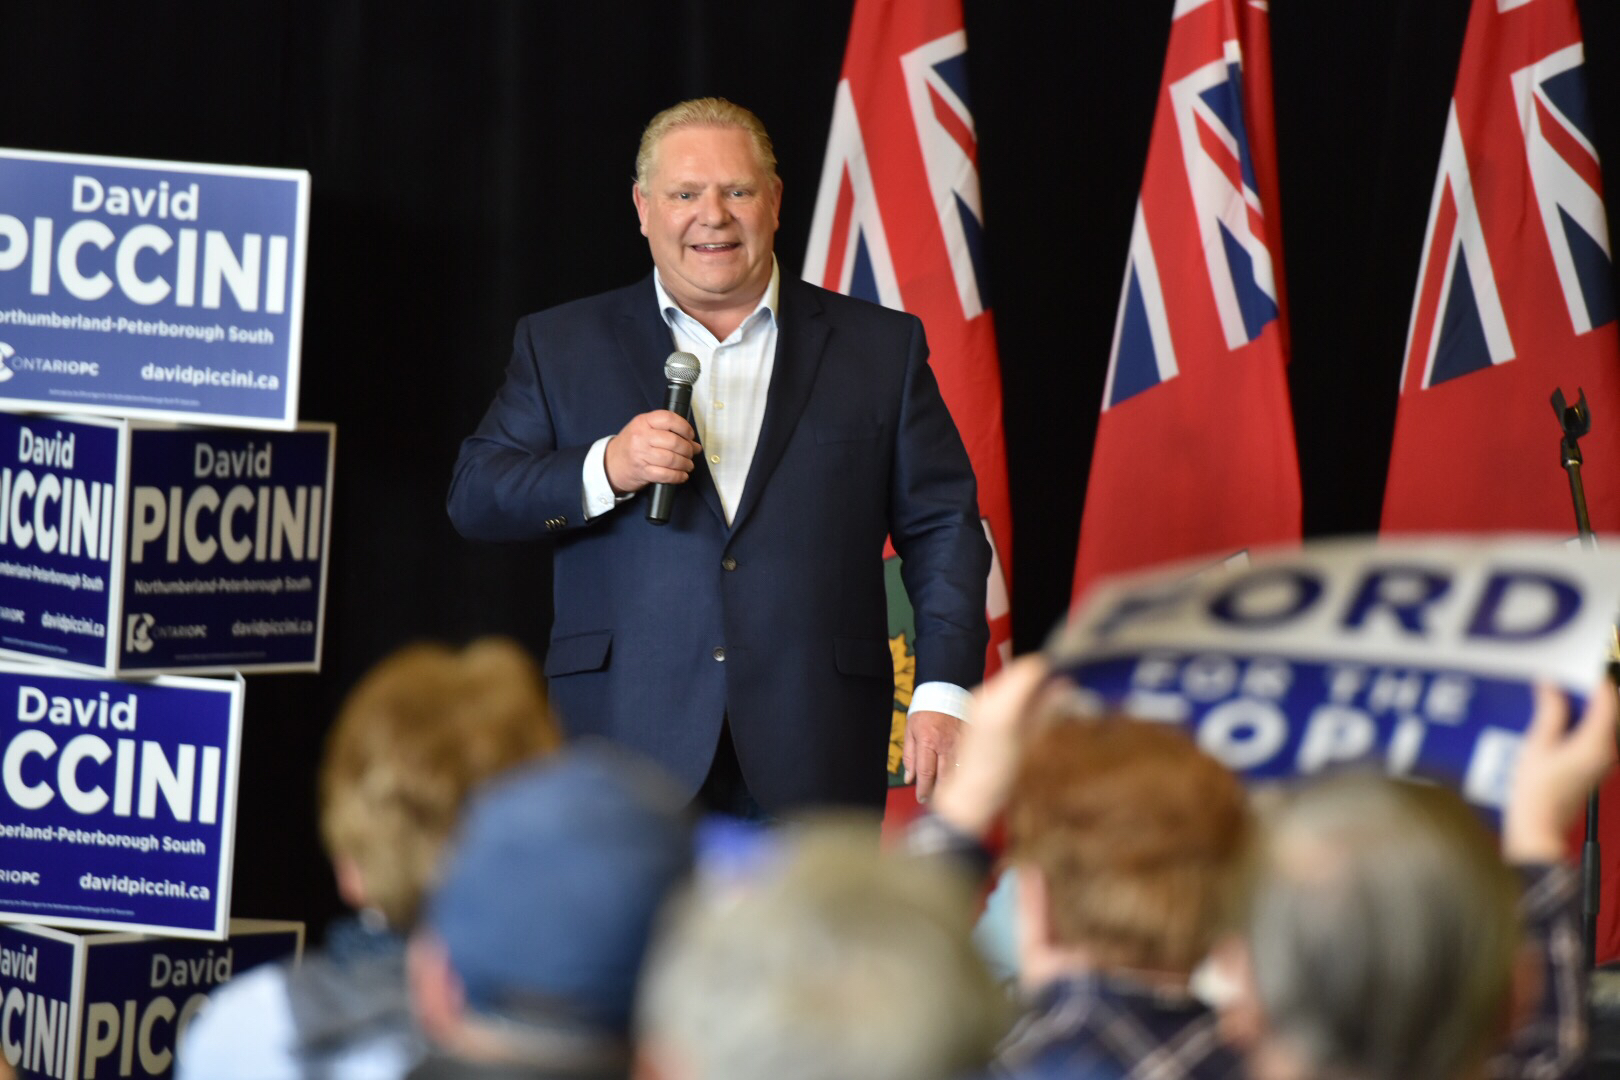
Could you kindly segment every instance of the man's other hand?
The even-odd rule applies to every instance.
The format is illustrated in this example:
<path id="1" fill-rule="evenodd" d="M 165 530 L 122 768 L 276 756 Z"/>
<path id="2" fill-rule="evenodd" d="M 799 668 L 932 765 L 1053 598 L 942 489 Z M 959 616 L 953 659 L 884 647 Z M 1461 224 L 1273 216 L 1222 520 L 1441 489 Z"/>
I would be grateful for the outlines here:
<path id="1" fill-rule="evenodd" d="M 608 481 L 618 495 L 629 494 L 655 483 L 684 483 L 694 468 L 694 458 L 701 448 L 691 424 L 675 413 L 667 410 L 657 410 L 636 415 L 607 444 L 604 455 L 604 465 Z"/>
<path id="2" fill-rule="evenodd" d="M 956 748 L 963 722 L 949 714 L 929 711 L 916 711 L 907 718 L 902 755 L 902 762 L 906 777 L 915 778 L 917 801 L 924 804 L 931 798 L 936 781 L 943 770 L 953 767 L 956 759 Z"/>
<path id="3" fill-rule="evenodd" d="M 1025 746 L 1037 723 L 1037 703 L 1049 674 L 1049 664 L 1040 653 L 1020 657 L 988 680 L 974 693 L 974 703 L 957 752 L 958 766 L 940 780 L 940 790 L 933 802 L 933 813 L 953 828 L 983 840 L 1006 805 Z"/>

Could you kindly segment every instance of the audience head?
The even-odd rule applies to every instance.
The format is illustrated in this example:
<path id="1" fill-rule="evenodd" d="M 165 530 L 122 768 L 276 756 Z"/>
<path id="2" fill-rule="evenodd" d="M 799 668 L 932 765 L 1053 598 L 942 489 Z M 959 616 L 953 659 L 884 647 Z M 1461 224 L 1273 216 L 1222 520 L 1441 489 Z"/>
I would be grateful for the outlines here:
<path id="1" fill-rule="evenodd" d="M 1450 790 L 1366 774 L 1346 774 L 1308 786 L 1286 800 L 1266 822 L 1244 927 L 1248 953 L 1245 1007 L 1257 1013 L 1239 1024 L 1253 1039 L 1254 1074 L 1262 1080 L 1327 1076 L 1390 1080 L 1413 1077 L 1456 1078 L 1476 1069 L 1505 1033 L 1516 946 L 1518 883 L 1477 816 Z"/>
<path id="2" fill-rule="evenodd" d="M 1250 829 L 1246 792 L 1236 777 L 1176 729 L 1120 718 L 1095 721 L 1058 721 L 1031 734 L 1012 785 L 1007 819 L 1010 856 L 1018 869 L 1020 967 L 1029 989 L 1076 970 L 1128 970 L 1185 978 L 1208 952 L 1229 911 L 1230 900 L 1241 875 Z"/>
<path id="3" fill-rule="evenodd" d="M 465 798 L 486 777 L 555 748 L 561 740 L 533 661 L 518 645 L 504 639 L 484 638 L 459 651 L 439 644 L 416 644 L 397 651 L 374 667 L 349 694 L 327 739 L 318 778 L 320 827 L 325 848 L 335 866 L 343 898 L 354 907 L 378 911 L 393 928 L 409 930 Z"/>
<path id="4" fill-rule="evenodd" d="M 938 1080 L 982 1070 L 1004 1028 L 1005 1002 L 970 941 L 973 898 L 952 867 L 878 852 L 877 831 L 822 823 L 784 830 L 781 850 L 745 886 L 695 887 L 673 908 L 649 962 L 637 1014 L 638 1076 L 663 1080 L 848 1080 Z"/>
<path id="5" fill-rule="evenodd" d="M 693 857 L 691 831 L 681 800 L 662 772 L 606 744 L 583 743 L 498 779 L 472 799 L 413 941 L 409 966 L 413 1002 L 430 1038 L 451 1053 L 468 1058 L 588 1067 L 625 1066 L 632 997 L 655 914 L 671 889 L 689 872 Z"/>

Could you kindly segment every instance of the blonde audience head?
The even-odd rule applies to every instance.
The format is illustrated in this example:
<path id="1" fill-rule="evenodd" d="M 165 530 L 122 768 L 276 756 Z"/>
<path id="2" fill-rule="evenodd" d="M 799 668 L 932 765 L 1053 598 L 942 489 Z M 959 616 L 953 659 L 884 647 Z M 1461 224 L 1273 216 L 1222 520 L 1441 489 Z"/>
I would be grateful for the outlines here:
<path id="1" fill-rule="evenodd" d="M 328 736 L 317 782 L 321 835 L 345 900 L 354 907 L 379 912 L 393 929 L 406 930 L 414 923 L 422 895 L 431 882 L 443 848 L 469 792 L 491 775 L 556 748 L 562 739 L 534 663 L 523 649 L 506 639 L 483 638 L 460 650 L 437 644 L 415 644 L 399 650 L 376 665 L 349 694 Z"/>
<path id="2" fill-rule="evenodd" d="M 1043 956 L 1064 969 L 1080 966 L 1185 977 L 1206 954 L 1220 929 L 1242 866 L 1251 827 L 1245 792 L 1237 778 L 1178 730 L 1121 718 L 1057 723 L 1032 735 L 1013 784 L 1007 820 L 1011 856 L 1019 871 L 1020 923 L 1027 980 L 1039 983 L 1048 972 Z"/>

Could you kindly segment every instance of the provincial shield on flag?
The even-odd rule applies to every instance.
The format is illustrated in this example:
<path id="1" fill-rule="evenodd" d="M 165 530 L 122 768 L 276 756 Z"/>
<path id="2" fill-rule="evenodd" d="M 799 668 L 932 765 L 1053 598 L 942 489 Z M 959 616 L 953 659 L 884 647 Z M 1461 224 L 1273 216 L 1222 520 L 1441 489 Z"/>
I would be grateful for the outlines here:
<path id="1" fill-rule="evenodd" d="M 1008 575 L 1011 528 L 1002 422 L 1000 374 L 984 266 L 984 217 L 977 164 L 978 144 L 966 74 L 966 44 L 960 0 L 857 0 L 810 232 L 804 277 L 814 284 L 920 316 L 931 350 L 930 365 L 972 461 L 978 481 L 981 520 L 992 549 L 991 577 L 987 584 L 987 616 L 991 632 L 986 671 L 992 671 L 1011 654 L 1011 619 Z M 891 547 L 888 568 L 891 646 L 897 666 L 891 784 L 900 785 L 899 747 L 913 687 L 914 624 Z M 906 811 L 891 794 L 891 817 Z"/>

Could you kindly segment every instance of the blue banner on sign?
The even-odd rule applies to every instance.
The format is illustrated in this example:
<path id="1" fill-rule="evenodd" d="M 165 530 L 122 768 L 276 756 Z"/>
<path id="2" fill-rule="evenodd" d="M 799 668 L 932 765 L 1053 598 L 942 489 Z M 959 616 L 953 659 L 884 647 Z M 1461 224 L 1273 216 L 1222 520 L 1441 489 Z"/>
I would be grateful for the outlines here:
<path id="1" fill-rule="evenodd" d="M 0 406 L 288 428 L 296 421 L 300 333 L 309 179 L 305 172 L 2 150 L 0 154 Z"/>
<path id="2" fill-rule="evenodd" d="M 240 745 L 242 680 L 163 679 L 129 682 L 59 675 L 39 666 L 0 665 L 0 920 L 217 938 L 225 934 L 234 829 L 236 772 Z"/>
<path id="3" fill-rule="evenodd" d="M 109 1074 L 125 1076 L 166 1077 L 173 1074 L 175 1053 L 190 1022 L 216 989 L 237 975 L 265 963 L 292 956 L 300 946 L 300 934 L 296 928 L 267 933 L 237 934 L 220 943 L 151 939 L 87 943 L 86 998 L 80 1043 L 82 1050 L 79 1076 Z"/>
<path id="4" fill-rule="evenodd" d="M 0 1010 L 0 1052 L 20 1074 L 71 1080 L 78 1074 L 71 1068 L 74 1045 L 74 981 L 77 968 L 77 941 L 0 925 L 0 995 L 8 1005 Z"/>
<path id="5" fill-rule="evenodd" d="M 0 413 L 0 594 L 0 648 L 67 662 L 104 667 L 109 656 L 109 624 L 115 585 L 113 572 L 117 527 L 120 430 L 114 427 Z"/>
<path id="6" fill-rule="evenodd" d="M 121 670 L 312 668 L 319 665 L 334 429 L 312 425 L 293 432 L 271 434 L 209 430 L 134 430 L 131 439 L 129 530 L 123 591 Z"/>
<path id="7" fill-rule="evenodd" d="M 1524 681 L 1463 671 L 1210 650 L 1153 652 L 1079 661 L 1061 672 L 1108 706 L 1139 718 L 1178 724 L 1194 736 L 1200 747 L 1233 770 L 1255 780 L 1286 780 L 1357 764 L 1445 783 L 1485 810 L 1497 813 L 1505 803 L 1512 768 L 1533 706 L 1532 686 Z"/>

